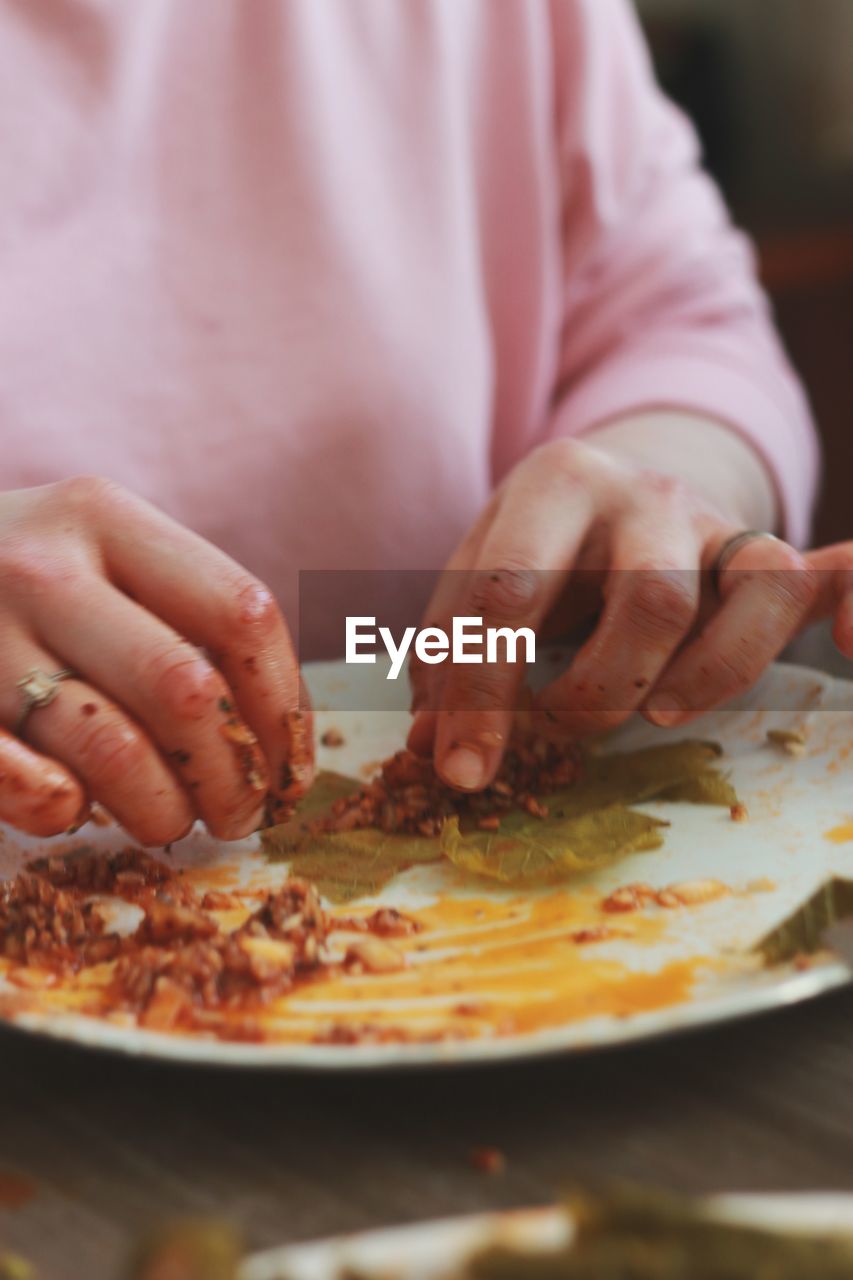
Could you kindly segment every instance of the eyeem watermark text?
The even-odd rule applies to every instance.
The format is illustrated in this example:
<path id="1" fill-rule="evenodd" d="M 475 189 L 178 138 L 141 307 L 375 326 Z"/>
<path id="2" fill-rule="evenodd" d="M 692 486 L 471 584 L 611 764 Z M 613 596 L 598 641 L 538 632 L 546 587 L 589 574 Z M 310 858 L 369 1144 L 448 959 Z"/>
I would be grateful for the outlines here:
<path id="1" fill-rule="evenodd" d="M 449 660 L 455 664 L 535 663 L 535 632 L 530 628 L 484 627 L 482 618 L 470 616 L 453 617 L 451 634 L 437 627 L 426 627 L 420 630 L 412 626 L 406 628 L 398 645 L 390 628 L 383 626 L 376 627 L 376 617 L 346 616 L 345 659 L 348 664 L 376 664 L 378 647 L 384 648 L 391 661 L 386 678 L 396 681 L 411 650 L 423 664 L 437 665 Z"/>

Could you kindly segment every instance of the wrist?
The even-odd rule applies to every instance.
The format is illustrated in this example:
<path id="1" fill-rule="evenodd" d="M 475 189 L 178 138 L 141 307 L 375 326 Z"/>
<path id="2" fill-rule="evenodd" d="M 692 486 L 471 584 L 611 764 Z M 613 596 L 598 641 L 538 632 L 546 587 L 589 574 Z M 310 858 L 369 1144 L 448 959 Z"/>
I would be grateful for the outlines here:
<path id="1" fill-rule="evenodd" d="M 776 531 L 781 522 L 778 497 L 770 472 L 759 452 L 734 429 L 720 422 L 685 412 L 661 410 L 642 413 L 604 423 L 584 434 L 584 442 L 618 460 L 674 477 L 685 484 L 734 526 Z"/>

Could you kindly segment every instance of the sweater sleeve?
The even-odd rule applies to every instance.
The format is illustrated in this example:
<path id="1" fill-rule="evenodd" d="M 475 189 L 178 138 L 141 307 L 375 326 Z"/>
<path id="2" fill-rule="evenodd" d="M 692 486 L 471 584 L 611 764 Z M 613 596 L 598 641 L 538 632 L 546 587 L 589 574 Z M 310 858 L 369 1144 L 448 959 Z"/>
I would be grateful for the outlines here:
<path id="1" fill-rule="evenodd" d="M 717 420 L 744 436 L 761 455 L 775 482 L 786 536 L 800 545 L 807 540 L 819 469 L 819 447 L 806 398 L 787 361 L 756 277 L 751 245 L 732 225 L 716 187 L 701 168 L 696 137 L 686 118 L 659 92 L 641 32 L 628 0 L 551 0 L 556 62 L 558 140 L 564 205 L 563 237 L 565 281 L 559 381 L 550 428 L 551 437 L 578 436 L 609 420 L 654 408 L 684 409 Z"/>

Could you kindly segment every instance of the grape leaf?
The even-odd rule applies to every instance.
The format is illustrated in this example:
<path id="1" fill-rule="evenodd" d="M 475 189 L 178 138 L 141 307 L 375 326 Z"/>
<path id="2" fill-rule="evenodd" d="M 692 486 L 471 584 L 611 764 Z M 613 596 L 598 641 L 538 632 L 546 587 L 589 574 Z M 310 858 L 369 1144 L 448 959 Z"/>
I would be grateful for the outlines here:
<path id="1" fill-rule="evenodd" d="M 662 821 L 627 807 L 652 800 L 680 800 L 729 806 L 738 798 L 728 782 L 709 765 L 721 755 L 721 748 L 714 743 L 689 740 L 623 753 L 585 757 L 582 779 L 562 791 L 540 798 L 548 811 L 547 818 L 532 817 L 522 810 L 503 815 L 498 832 L 480 831 L 468 821 L 448 820 L 441 834 L 442 851 L 459 869 L 511 884 L 553 883 L 579 873 L 603 867 L 628 854 L 660 847 Z"/>
<path id="2" fill-rule="evenodd" d="M 500 831 L 494 832 L 476 830 L 462 833 L 458 818 L 450 818 L 444 824 L 441 835 L 441 849 L 451 862 L 462 870 L 510 884 L 527 885 L 556 883 L 572 875 L 604 866 L 629 853 L 655 849 L 662 844 L 661 830 L 667 823 L 617 804 L 562 818 L 535 818 L 521 812 L 509 814 L 502 820 Z"/>
<path id="3" fill-rule="evenodd" d="M 446 821 L 441 838 L 386 833 L 374 828 L 335 833 L 311 831 L 311 823 L 328 812 L 336 799 L 352 794 L 361 785 L 356 779 L 322 771 L 292 818 L 262 833 L 262 845 L 270 860 L 289 862 L 291 874 L 310 880 L 327 899 L 339 904 L 379 892 L 396 874 L 412 866 L 437 861 L 444 854 L 459 868 L 506 883 L 549 883 L 607 864 L 628 853 L 660 847 L 662 822 L 627 807 L 653 799 L 729 805 L 737 801 L 733 788 L 711 765 L 722 753 L 715 743 L 687 740 L 625 753 L 586 757 L 582 779 L 559 792 L 540 798 L 550 813 L 546 819 L 532 818 L 521 809 L 502 816 L 499 832 L 481 832 L 469 819 Z"/>
<path id="4" fill-rule="evenodd" d="M 848 921 L 853 915 L 853 881 L 838 877 L 830 877 L 804 902 L 757 943 L 754 950 L 761 953 L 768 965 L 786 963 L 801 955 L 811 954 L 831 945 L 831 928 L 840 921 Z"/>
<path id="5" fill-rule="evenodd" d="M 300 801 L 293 816 L 286 821 L 268 828 L 261 833 L 261 845 L 273 861 L 283 861 L 302 847 L 310 834 L 308 825 L 330 812 L 335 801 L 346 797 L 357 791 L 361 785 L 356 779 L 331 771 L 321 771 L 317 775 L 312 786 Z"/>
<path id="6" fill-rule="evenodd" d="M 737 793 L 728 778 L 711 769 L 659 793 L 656 799 L 663 801 L 711 805 L 731 808 L 738 803 Z"/>
<path id="7" fill-rule="evenodd" d="M 373 828 L 342 832 L 317 832 L 310 829 L 310 823 L 328 812 L 336 799 L 352 794 L 362 785 L 356 780 L 331 772 L 321 772 L 291 820 L 262 832 L 262 846 L 270 861 L 289 863 L 290 874 L 308 880 L 332 903 L 341 904 L 378 893 L 398 873 L 415 865 L 439 861 L 441 852 L 437 838 L 405 834 L 389 834 Z"/>
<path id="8" fill-rule="evenodd" d="M 846 1280 L 853 1272 L 853 1235 L 826 1231 L 791 1231 L 726 1220 L 705 1201 L 645 1188 L 619 1187 L 574 1191 L 566 1200 L 567 1225 L 571 1224 L 571 1242 L 548 1251 L 527 1252 L 501 1243 L 488 1244 L 470 1259 L 458 1280 L 627 1280 L 720 1280 L 754 1280 L 758 1276 L 784 1280 Z"/>
<path id="9" fill-rule="evenodd" d="M 716 743 L 693 740 L 684 740 L 629 752 L 585 756 L 582 777 L 576 784 L 555 796 L 542 798 L 552 812 L 584 812 L 610 804 L 632 805 L 658 798 L 677 798 L 667 794 L 689 786 L 709 775 L 723 779 L 711 766 L 723 752 Z"/>

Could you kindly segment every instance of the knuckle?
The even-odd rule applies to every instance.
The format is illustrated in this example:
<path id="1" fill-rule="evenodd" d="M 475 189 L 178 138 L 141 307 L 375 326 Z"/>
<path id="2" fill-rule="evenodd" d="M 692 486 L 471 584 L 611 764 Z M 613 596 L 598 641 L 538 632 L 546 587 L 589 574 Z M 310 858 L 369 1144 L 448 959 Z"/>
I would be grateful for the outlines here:
<path id="1" fill-rule="evenodd" d="M 714 696 L 731 696 L 744 692 L 750 688 L 760 672 L 760 666 L 756 665 L 756 660 L 744 646 L 740 645 L 729 652 L 722 651 L 716 655 L 711 665 L 706 669 L 710 679 L 710 686 L 716 691 Z"/>
<path id="2" fill-rule="evenodd" d="M 4 596 L 31 597 L 40 594 L 49 588 L 51 579 L 51 571 L 44 555 L 36 549 L 7 546 L 0 557 L 0 580 Z"/>
<path id="3" fill-rule="evenodd" d="M 66 546 L 61 546 L 54 540 L 29 537 L 7 541 L 0 551 L 0 588 L 7 599 L 31 600 L 44 596 L 54 596 L 76 590 L 86 573 L 86 568 L 81 558 Z"/>
<path id="4" fill-rule="evenodd" d="M 675 633 L 683 634 L 692 624 L 696 615 L 696 601 L 694 592 L 685 575 L 640 569 L 632 572 L 627 612 L 629 625 L 644 635 L 653 638 L 665 636 Z"/>
<path id="5" fill-rule="evenodd" d="M 543 495 L 549 494 L 558 500 L 571 501 L 584 483 L 584 477 L 589 474 L 591 463 L 589 447 L 572 440 L 556 440 L 540 446 L 531 454 L 531 468 L 539 493 Z"/>
<path id="6" fill-rule="evenodd" d="M 95 507 L 102 508 L 113 503 L 126 492 L 120 484 L 106 477 L 92 474 L 81 474 L 59 481 L 52 487 L 54 495 L 63 505 L 82 511 Z"/>
<path id="7" fill-rule="evenodd" d="M 228 631 L 232 634 L 266 635 L 275 629 L 281 621 L 281 615 L 273 593 L 261 582 L 253 578 L 245 578 L 236 583 L 228 593 L 225 608 L 225 621 Z"/>
<path id="8" fill-rule="evenodd" d="M 446 709 L 452 711 L 461 710 L 479 712 L 479 711 L 508 709 L 512 703 L 512 692 L 496 670 L 485 667 L 477 666 L 465 669 L 465 675 L 460 674 L 449 689 L 446 701 Z"/>
<path id="9" fill-rule="evenodd" d="M 78 563 L 45 548 L 36 550 L 10 564 L 4 564 L 0 570 L 0 579 L 5 590 L 23 600 L 35 601 L 40 598 L 46 598 L 60 607 L 62 598 L 67 599 L 80 588 L 85 580 L 86 574 Z"/>
<path id="10" fill-rule="evenodd" d="M 575 477 L 579 467 L 590 455 L 589 447 L 572 438 L 560 438 L 540 445 L 530 454 L 531 458 L 538 468 L 550 475 L 570 476 Z"/>
<path id="11" fill-rule="evenodd" d="M 124 786 L 144 769 L 150 760 L 151 748 L 140 732 L 129 722 L 118 715 L 111 715 L 93 728 L 80 732 L 75 744 L 72 737 L 72 745 L 80 762 L 81 771 L 96 789 L 110 788 L 119 782 Z"/>
<path id="12" fill-rule="evenodd" d="M 579 703 L 571 712 L 571 720 L 574 727 L 582 729 L 585 733 L 610 731 L 620 727 L 629 717 L 631 713 L 628 709 L 621 710 L 612 706 Z"/>
<path id="13" fill-rule="evenodd" d="M 781 621 L 797 621 L 818 602 L 821 592 L 820 574 L 795 548 L 781 542 L 766 545 L 757 541 L 746 546 L 731 571 L 735 590 L 742 588 L 760 593 L 767 607 L 767 616 L 770 623 Z"/>
<path id="14" fill-rule="evenodd" d="M 521 622 L 529 618 L 535 611 L 542 597 L 542 572 L 520 562 L 514 565 L 509 564 L 497 570 L 478 572 L 470 594 L 470 607 L 475 615 L 508 623 Z"/>
<path id="15" fill-rule="evenodd" d="M 651 469 L 642 469 L 637 478 L 637 490 L 642 505 L 648 507 L 650 498 L 658 508 L 662 502 L 669 507 L 678 506 L 685 502 L 688 494 L 688 487 L 679 477 Z"/>
<path id="16" fill-rule="evenodd" d="M 784 611 L 799 615 L 809 610 L 817 601 L 820 595 L 820 583 L 818 575 L 811 569 L 797 565 L 784 569 L 778 573 L 775 585 L 777 597 Z"/>
<path id="17" fill-rule="evenodd" d="M 580 669 L 553 687 L 548 700 L 548 704 L 554 719 L 576 731 L 591 732 L 618 728 L 629 716 L 633 708 L 633 702 L 623 693 L 620 682 L 612 685 L 603 683 L 599 675 L 593 670 Z"/>
<path id="18" fill-rule="evenodd" d="M 554 470 L 569 471 L 573 470 L 578 456 L 578 446 L 576 442 L 570 439 L 557 439 L 540 445 L 532 451 L 530 456 L 532 461 L 542 469 L 550 471 Z"/>
<path id="19" fill-rule="evenodd" d="M 809 563 L 794 547 L 780 540 L 769 540 L 756 538 L 745 545 L 732 560 L 730 567 L 736 578 L 744 579 L 770 577 L 787 573 L 793 575 L 801 573 L 807 576 L 811 571 Z"/>
<path id="20" fill-rule="evenodd" d="M 629 473 L 623 463 L 583 440 L 565 438 L 549 442 L 539 447 L 534 454 L 543 473 L 543 483 L 550 490 L 558 494 L 564 493 L 569 497 L 577 496 L 579 489 L 588 492 L 590 487 L 603 483 L 610 485 L 620 484 L 626 480 Z"/>
<path id="21" fill-rule="evenodd" d="M 178 718 L 184 720 L 199 720 L 208 715 L 219 699 L 228 696 L 227 686 L 218 671 L 188 643 L 178 643 L 148 657 L 143 668 L 143 679 L 148 684 L 156 702 Z"/>

